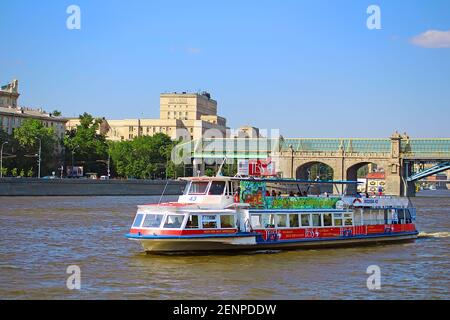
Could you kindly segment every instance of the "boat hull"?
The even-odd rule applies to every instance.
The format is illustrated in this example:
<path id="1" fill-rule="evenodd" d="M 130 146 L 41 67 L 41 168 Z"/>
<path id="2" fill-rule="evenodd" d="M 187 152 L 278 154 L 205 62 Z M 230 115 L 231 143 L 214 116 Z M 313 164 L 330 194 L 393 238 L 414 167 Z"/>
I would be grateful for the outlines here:
<path id="1" fill-rule="evenodd" d="M 188 239 L 190 238 L 166 238 L 146 239 L 132 238 L 132 240 L 139 241 L 146 253 L 171 253 L 194 252 L 241 251 L 270 250 L 283 250 L 306 249 L 358 246 L 410 241 L 416 240 L 419 232 L 409 232 L 407 233 L 398 233 L 398 234 L 345 237 L 329 239 L 304 239 L 284 241 L 262 242 L 256 242 L 256 236 L 238 237 L 229 236 L 231 237 Z"/>

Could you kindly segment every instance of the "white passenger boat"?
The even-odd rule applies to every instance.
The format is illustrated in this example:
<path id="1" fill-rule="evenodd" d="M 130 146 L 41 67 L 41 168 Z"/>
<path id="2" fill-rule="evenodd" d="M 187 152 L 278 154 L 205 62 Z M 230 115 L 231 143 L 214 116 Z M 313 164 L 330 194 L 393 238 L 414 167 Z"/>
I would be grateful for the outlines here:
<path id="1" fill-rule="evenodd" d="M 139 206 L 132 226 L 126 237 L 141 244 L 145 251 L 150 253 L 236 250 L 282 249 L 343 246 L 411 240 L 417 238 L 418 232 L 414 224 L 415 211 L 407 198 L 381 196 L 369 198 L 345 195 L 347 186 L 354 185 L 357 181 L 312 181 L 270 178 L 266 179 L 244 178 L 218 176 L 186 178 L 187 186 L 177 202 L 143 205 Z M 333 194 L 310 195 L 310 190 L 325 186 L 329 187 L 333 186 L 340 191 Z M 297 194 L 280 194 L 276 192 L 283 186 L 290 188 L 297 188 Z"/>

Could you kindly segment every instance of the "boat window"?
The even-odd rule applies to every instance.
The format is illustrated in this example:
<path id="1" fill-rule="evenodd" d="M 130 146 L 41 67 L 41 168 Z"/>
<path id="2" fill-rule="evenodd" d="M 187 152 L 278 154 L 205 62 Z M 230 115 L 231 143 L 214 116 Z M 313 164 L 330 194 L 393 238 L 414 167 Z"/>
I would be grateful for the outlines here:
<path id="1" fill-rule="evenodd" d="M 190 186 L 189 193 L 189 194 L 193 195 L 198 194 L 205 194 L 206 190 L 208 186 L 209 182 L 205 181 L 193 181 Z"/>
<path id="2" fill-rule="evenodd" d="M 183 216 L 177 215 L 168 215 L 164 224 L 163 228 L 181 228 L 181 227 L 183 220 Z"/>
<path id="3" fill-rule="evenodd" d="M 276 223 L 277 227 L 287 227 L 287 215 L 283 214 L 277 214 L 276 217 Z"/>
<path id="4" fill-rule="evenodd" d="M 197 228 L 199 228 L 198 215 L 190 215 L 188 219 L 186 224 L 186 228 L 192 229 Z"/>
<path id="5" fill-rule="evenodd" d="M 221 228 L 235 228 L 235 219 L 234 215 L 221 215 L 220 218 Z"/>
<path id="6" fill-rule="evenodd" d="M 225 181 L 213 181 L 211 184 L 209 191 L 209 195 L 222 195 L 224 191 L 225 185 Z"/>
<path id="7" fill-rule="evenodd" d="M 160 227 L 163 216 L 162 214 L 147 214 L 146 216 L 143 224 L 142 227 L 151 228 L 158 228 Z"/>
<path id="8" fill-rule="evenodd" d="M 406 219 L 405 223 L 412 223 L 412 219 L 411 214 L 409 209 L 405 209 L 405 219 Z"/>
<path id="9" fill-rule="evenodd" d="M 263 227 L 262 222 L 262 215 L 252 215 L 251 218 L 251 222 L 252 228 L 257 229 L 257 228 L 261 228 Z"/>
<path id="10" fill-rule="evenodd" d="M 333 214 L 334 218 L 334 226 L 342 226 L 342 214 L 340 213 L 335 213 Z"/>
<path id="11" fill-rule="evenodd" d="M 352 214 L 351 213 L 347 213 L 345 214 L 344 215 L 344 225 L 347 226 L 352 226 L 353 224 L 352 218 Z"/>
<path id="12" fill-rule="evenodd" d="M 290 214 L 289 217 L 289 226 L 292 227 L 299 227 L 299 223 L 298 214 Z"/>
<path id="13" fill-rule="evenodd" d="M 369 218 L 370 224 L 383 224 L 385 220 L 384 217 L 385 213 L 385 210 L 381 209 L 370 209 L 369 212 Z"/>
<path id="14" fill-rule="evenodd" d="M 403 209 L 398 209 L 398 215 L 399 223 L 403 224 L 404 222 L 405 224 L 405 210 Z"/>
<path id="15" fill-rule="evenodd" d="M 230 180 L 228 183 L 227 194 L 232 196 L 234 194 L 233 189 L 233 184 Z"/>
<path id="16" fill-rule="evenodd" d="M 191 182 L 188 182 L 185 187 L 183 193 L 183 195 L 187 195 L 189 193 L 190 185 L 191 187 Z"/>
<path id="17" fill-rule="evenodd" d="M 217 228 L 217 216 L 215 215 L 206 215 L 202 216 L 202 228 L 209 229 L 213 228 Z"/>
<path id="18" fill-rule="evenodd" d="M 144 216 L 144 214 L 137 214 L 135 218 L 135 220 L 133 224 L 133 228 L 137 228 L 140 227 L 141 224 Z"/>
<path id="19" fill-rule="evenodd" d="M 310 226 L 310 214 L 301 214 L 301 226 L 304 227 Z"/>
<path id="20" fill-rule="evenodd" d="M 312 214 L 312 225 L 315 226 L 321 226 L 321 214 Z"/>
<path id="21" fill-rule="evenodd" d="M 384 210 L 384 223 L 387 224 L 389 223 L 389 210 Z"/>
<path id="22" fill-rule="evenodd" d="M 262 216 L 263 222 L 263 226 L 264 224 L 265 228 L 275 228 L 275 215 L 271 214 L 269 215 L 264 215 Z"/>
<path id="23" fill-rule="evenodd" d="M 326 226 L 332 226 L 332 214 L 330 213 L 325 213 L 327 214 L 323 214 L 323 225 Z"/>

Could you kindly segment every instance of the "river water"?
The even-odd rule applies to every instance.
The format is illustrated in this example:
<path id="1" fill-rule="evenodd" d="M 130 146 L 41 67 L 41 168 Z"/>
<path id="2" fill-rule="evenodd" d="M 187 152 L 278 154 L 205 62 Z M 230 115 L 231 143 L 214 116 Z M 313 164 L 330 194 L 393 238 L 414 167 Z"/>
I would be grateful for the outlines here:
<path id="1" fill-rule="evenodd" d="M 419 240 L 410 243 L 365 247 L 296 251 L 258 252 L 236 254 L 191 256 L 181 255 L 165 256 L 145 255 L 138 244 L 123 237 L 132 222 L 137 204 L 156 202 L 158 197 L 30 197 L 0 198 L 0 299 L 450 299 L 450 191 L 430 191 L 424 192 L 412 200 L 418 209 L 418 227 L 421 232 Z M 81 271 L 81 290 L 70 290 L 66 287 L 67 269 L 71 265 L 78 265 Z M 381 272 L 381 290 L 367 290 L 367 268 L 371 265 L 379 265 Z"/>

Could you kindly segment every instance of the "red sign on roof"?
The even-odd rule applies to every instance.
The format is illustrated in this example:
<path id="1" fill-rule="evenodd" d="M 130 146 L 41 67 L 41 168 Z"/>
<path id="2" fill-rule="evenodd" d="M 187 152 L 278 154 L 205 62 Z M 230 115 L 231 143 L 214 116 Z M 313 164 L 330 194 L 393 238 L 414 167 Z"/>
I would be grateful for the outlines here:
<path id="1" fill-rule="evenodd" d="M 373 173 L 368 173 L 366 177 L 368 179 L 385 179 L 385 173 L 383 172 L 371 172 Z"/>
<path id="2" fill-rule="evenodd" d="M 275 163 L 269 158 L 270 159 L 263 160 L 257 159 L 259 160 L 249 160 L 249 176 L 276 176 L 276 170 Z"/>

